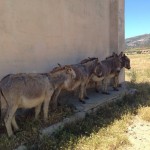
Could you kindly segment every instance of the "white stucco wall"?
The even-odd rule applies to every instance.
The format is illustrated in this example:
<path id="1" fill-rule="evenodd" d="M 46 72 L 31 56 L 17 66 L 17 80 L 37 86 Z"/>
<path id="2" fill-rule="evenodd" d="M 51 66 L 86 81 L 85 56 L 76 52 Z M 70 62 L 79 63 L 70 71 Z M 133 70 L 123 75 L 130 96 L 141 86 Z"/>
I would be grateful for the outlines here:
<path id="1" fill-rule="evenodd" d="M 118 22 L 118 17 L 122 19 L 124 14 L 124 0 L 29 0 L 31 1 L 23 0 L 1 0 L 0 9 L 0 53 L 1 51 L 0 60 L 0 78 L 7 74 L 11 73 L 26 72 L 46 72 L 50 70 L 57 65 L 58 62 L 64 64 L 69 64 L 78 63 L 82 59 L 89 57 L 95 56 L 103 59 L 111 54 L 114 49 L 113 47 L 117 48 L 117 52 L 119 48 L 123 49 L 124 35 L 124 28 L 123 23 Z M 111 11 L 113 1 L 118 5 L 113 9 L 117 11 L 113 14 Z M 110 39 L 115 38 L 113 35 L 117 35 L 115 42 Z M 116 18 L 117 22 L 113 22 L 111 18 Z M 112 34 L 110 31 L 113 29 Z M 124 78 L 120 79 L 124 81 Z"/>

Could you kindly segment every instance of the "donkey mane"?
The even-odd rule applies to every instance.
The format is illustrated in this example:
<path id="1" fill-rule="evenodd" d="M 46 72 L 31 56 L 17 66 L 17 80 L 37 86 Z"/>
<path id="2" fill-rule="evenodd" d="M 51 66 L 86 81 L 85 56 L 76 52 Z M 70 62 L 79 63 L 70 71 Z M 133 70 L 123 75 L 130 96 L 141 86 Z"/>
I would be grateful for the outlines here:
<path id="1" fill-rule="evenodd" d="M 8 74 L 1 79 L 2 80 L 3 80 L 8 77 L 12 75 L 13 74 Z"/>
<path id="2" fill-rule="evenodd" d="M 105 58 L 108 59 L 115 57 L 112 55 L 108 57 Z"/>
<path id="3" fill-rule="evenodd" d="M 106 60 L 109 59 L 114 58 L 114 56 L 119 56 L 115 53 L 112 54 L 112 55 L 105 58 Z"/>
<path id="4" fill-rule="evenodd" d="M 68 65 L 66 65 L 62 67 L 60 66 L 53 68 L 52 72 L 51 70 L 50 73 L 54 73 L 65 70 L 67 66 L 68 67 L 72 67 Z"/>
<path id="5" fill-rule="evenodd" d="M 80 64 L 84 64 L 90 62 L 88 61 L 92 61 L 97 59 L 99 58 L 94 57 L 90 58 L 89 56 L 88 58 L 81 61 Z"/>
<path id="6" fill-rule="evenodd" d="M 62 71 L 66 68 L 62 67 L 55 67 L 55 69 L 54 67 L 52 71 L 49 72 L 51 73 L 55 73 L 61 71 Z"/>

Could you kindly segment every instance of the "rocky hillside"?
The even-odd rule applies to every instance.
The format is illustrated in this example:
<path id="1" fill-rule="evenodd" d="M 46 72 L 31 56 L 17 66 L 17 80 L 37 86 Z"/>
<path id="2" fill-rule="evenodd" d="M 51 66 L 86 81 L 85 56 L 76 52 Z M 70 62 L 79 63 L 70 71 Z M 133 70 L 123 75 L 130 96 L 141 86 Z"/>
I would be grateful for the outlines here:
<path id="1" fill-rule="evenodd" d="M 137 48 L 150 47 L 150 34 L 145 34 L 143 35 L 137 36 L 129 38 L 128 38 L 124 41 L 126 41 L 126 49 L 135 48 Z"/>

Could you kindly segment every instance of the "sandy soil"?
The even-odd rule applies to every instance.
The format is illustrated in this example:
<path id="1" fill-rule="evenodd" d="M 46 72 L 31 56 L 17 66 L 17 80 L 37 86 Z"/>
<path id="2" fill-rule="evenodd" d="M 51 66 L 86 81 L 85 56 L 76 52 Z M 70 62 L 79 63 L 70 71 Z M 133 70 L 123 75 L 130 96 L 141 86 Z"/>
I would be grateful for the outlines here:
<path id="1" fill-rule="evenodd" d="M 133 122 L 128 128 L 127 135 L 128 133 L 128 138 L 131 144 L 131 146 L 129 147 L 124 148 L 124 150 L 150 150 L 150 122 L 147 122 L 142 120 L 138 117 L 135 117 L 134 121 Z"/>

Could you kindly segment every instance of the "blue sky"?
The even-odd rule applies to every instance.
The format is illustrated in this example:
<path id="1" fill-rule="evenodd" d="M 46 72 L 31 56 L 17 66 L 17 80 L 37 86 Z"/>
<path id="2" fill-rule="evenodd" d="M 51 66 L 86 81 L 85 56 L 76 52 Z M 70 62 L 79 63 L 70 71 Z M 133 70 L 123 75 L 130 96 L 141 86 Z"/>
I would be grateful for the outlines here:
<path id="1" fill-rule="evenodd" d="M 131 37 L 144 34 L 149 34 L 150 32 L 150 0 L 125 0 L 125 38 Z"/>

